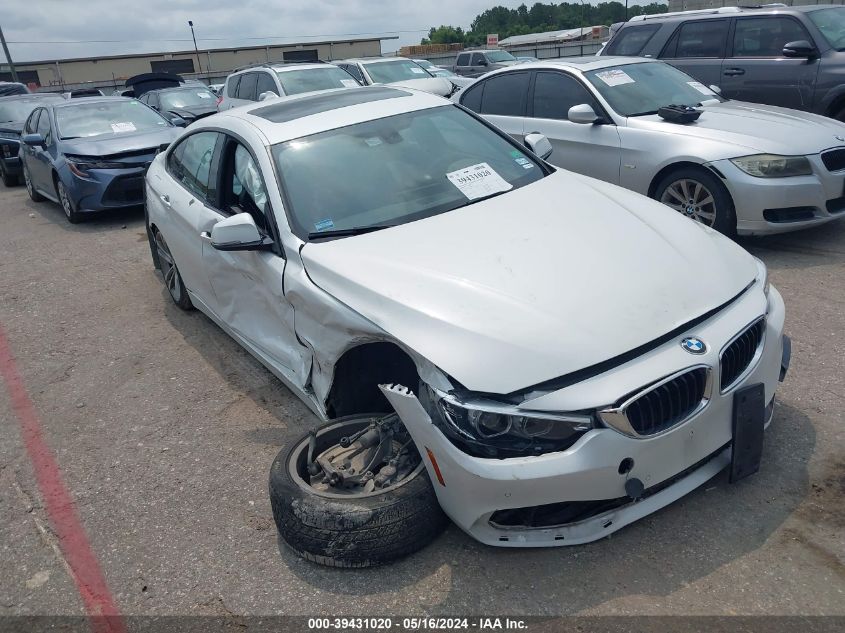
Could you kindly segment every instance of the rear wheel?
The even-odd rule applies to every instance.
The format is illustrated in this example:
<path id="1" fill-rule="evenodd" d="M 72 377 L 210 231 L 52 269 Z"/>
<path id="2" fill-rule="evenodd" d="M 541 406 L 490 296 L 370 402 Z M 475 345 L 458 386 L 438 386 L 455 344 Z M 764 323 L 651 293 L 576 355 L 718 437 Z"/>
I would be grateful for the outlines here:
<path id="1" fill-rule="evenodd" d="M 679 168 L 666 175 L 658 184 L 655 190 L 655 198 L 693 220 L 715 229 L 732 238 L 736 233 L 736 216 L 732 200 L 728 192 L 715 176 L 702 169 L 696 168 Z"/>
<path id="2" fill-rule="evenodd" d="M 156 252 L 165 284 L 174 303 L 180 308 L 187 311 L 193 308 L 186 288 L 182 280 L 174 259 L 163 236 L 160 231 L 155 231 L 155 240 Z"/>
<path id="3" fill-rule="evenodd" d="M 23 169 L 24 180 L 28 194 L 33 202 L 41 202 L 45 200 L 45 199 L 41 194 L 37 192 L 32 181 L 30 173 L 28 168 L 24 162 Z"/>
<path id="4" fill-rule="evenodd" d="M 437 536 L 447 524 L 418 451 L 396 414 L 383 417 L 353 416 L 339 419 L 297 439 L 277 456 L 271 467 L 269 486 L 273 515 L 281 537 L 298 555 L 320 564 L 335 567 L 369 567 L 393 561 L 421 549 Z"/>
<path id="5" fill-rule="evenodd" d="M 69 223 L 76 224 L 82 221 L 82 214 L 78 211 L 69 194 L 63 182 L 57 178 L 56 183 L 56 187 L 60 203 Z"/>
<path id="6" fill-rule="evenodd" d="M 4 162 L 0 159 L 0 178 L 6 187 L 10 187 L 15 186 L 19 184 L 19 180 L 17 175 L 13 175 L 8 173 L 5 166 Z"/>

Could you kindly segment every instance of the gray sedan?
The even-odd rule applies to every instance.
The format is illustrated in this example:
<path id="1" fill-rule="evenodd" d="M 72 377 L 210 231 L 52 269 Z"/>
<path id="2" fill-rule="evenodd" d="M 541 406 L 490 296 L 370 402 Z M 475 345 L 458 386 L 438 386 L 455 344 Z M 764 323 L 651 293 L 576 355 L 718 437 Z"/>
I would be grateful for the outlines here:
<path id="1" fill-rule="evenodd" d="M 453 98 L 519 140 L 536 131 L 547 136 L 555 149 L 549 161 L 563 168 L 598 178 L 653 197 L 684 214 L 726 234 L 765 234 L 795 230 L 845 216 L 845 125 L 829 118 L 783 108 L 725 100 L 715 91 L 665 63 L 640 58 L 588 57 L 523 64 L 491 73 Z M 674 123 L 661 108 L 671 105 L 690 106 L 701 113 L 695 121 Z"/>

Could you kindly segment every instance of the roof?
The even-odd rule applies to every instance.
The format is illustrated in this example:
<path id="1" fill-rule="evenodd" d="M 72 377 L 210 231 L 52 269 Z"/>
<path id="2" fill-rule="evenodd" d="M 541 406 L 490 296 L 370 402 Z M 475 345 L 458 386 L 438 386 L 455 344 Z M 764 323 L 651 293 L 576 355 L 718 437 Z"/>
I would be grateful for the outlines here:
<path id="1" fill-rule="evenodd" d="M 65 99 L 60 93 L 28 93 L 26 94 L 20 94 L 5 96 L 0 96 L 0 102 L 17 101 L 40 100 L 48 99 L 65 101 Z"/>
<path id="2" fill-rule="evenodd" d="M 654 59 L 639 57 L 609 56 L 591 56 L 577 57 L 528 62 L 493 72 L 500 72 L 517 69 L 544 68 L 567 68 L 583 72 L 610 67 L 638 63 L 665 63 Z"/>
<path id="3" fill-rule="evenodd" d="M 340 60 L 335 60 L 331 63 L 375 63 L 393 61 L 414 61 L 408 58 L 399 56 L 392 56 L 390 57 L 369 57 L 351 58 Z"/>
<path id="4" fill-rule="evenodd" d="M 509 37 L 499 41 L 499 46 L 513 46 L 530 43 L 566 41 L 574 39 L 586 35 L 591 35 L 593 28 L 609 28 L 605 25 L 596 25 L 579 28 L 559 30 L 545 32 L 514 36 Z"/>
<path id="5" fill-rule="evenodd" d="M 632 17 L 628 22 L 634 24 L 641 22 L 666 21 L 676 22 L 694 18 L 701 19 L 730 16 L 731 14 L 744 13 L 761 14 L 799 12 L 811 12 L 823 9 L 836 8 L 843 8 L 843 5 L 825 4 L 790 6 L 780 3 L 768 3 L 759 5 L 712 7 L 714 8 L 681 11 L 655 14 L 645 14 Z"/>
<path id="6" fill-rule="evenodd" d="M 453 105 L 448 100 L 425 92 L 381 86 L 371 86 L 352 89 L 337 89 L 274 99 L 271 104 L 261 103 L 229 109 L 200 121 L 204 125 L 219 125 L 227 116 L 247 121 L 257 128 L 266 138 L 271 145 L 358 123 L 434 107 Z"/>

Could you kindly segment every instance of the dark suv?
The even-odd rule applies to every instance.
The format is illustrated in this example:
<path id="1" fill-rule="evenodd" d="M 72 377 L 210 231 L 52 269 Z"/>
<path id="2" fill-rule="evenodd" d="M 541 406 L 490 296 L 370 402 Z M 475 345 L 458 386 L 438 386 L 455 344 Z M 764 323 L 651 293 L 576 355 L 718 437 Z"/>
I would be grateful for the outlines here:
<path id="1" fill-rule="evenodd" d="M 602 55 L 644 56 L 665 60 L 707 85 L 718 86 L 725 97 L 809 111 L 845 121 L 845 7 L 834 5 L 797 6 L 793 7 L 769 5 L 757 7 L 733 7 L 637 17 L 623 24 L 601 52 Z"/>

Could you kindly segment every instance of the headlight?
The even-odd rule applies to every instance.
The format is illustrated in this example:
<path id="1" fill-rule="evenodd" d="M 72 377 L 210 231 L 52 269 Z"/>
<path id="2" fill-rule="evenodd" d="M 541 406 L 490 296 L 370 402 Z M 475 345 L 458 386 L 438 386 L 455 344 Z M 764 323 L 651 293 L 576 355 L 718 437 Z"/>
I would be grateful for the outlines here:
<path id="1" fill-rule="evenodd" d="M 765 154 L 755 155 L 732 159 L 731 162 L 746 173 L 752 176 L 766 178 L 772 178 L 807 175 L 812 175 L 812 168 L 808 159 L 804 156 L 784 156 Z"/>
<path id="2" fill-rule="evenodd" d="M 73 173 L 79 176 L 86 177 L 88 176 L 87 172 L 93 169 L 97 170 L 102 169 L 127 169 L 133 167 L 133 165 L 128 165 L 124 163 L 99 160 L 95 158 L 87 159 L 66 157 L 68 166 Z"/>
<path id="3" fill-rule="evenodd" d="M 767 267 L 763 261 L 756 257 L 753 257 L 756 261 L 758 268 L 758 280 L 762 285 L 765 296 L 768 297 L 770 289 L 770 284 L 768 275 L 768 271 Z"/>
<path id="4" fill-rule="evenodd" d="M 537 455 L 567 449 L 595 425 L 591 413 L 550 413 L 523 411 L 512 405 L 480 400 L 463 401 L 453 396 L 426 387 L 420 395 L 420 399 L 433 421 L 457 447 L 473 456 L 489 458 L 501 458 Z"/>

